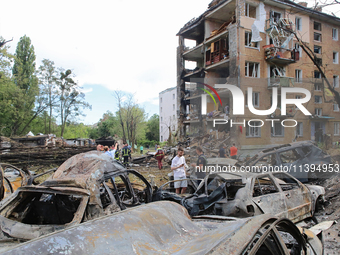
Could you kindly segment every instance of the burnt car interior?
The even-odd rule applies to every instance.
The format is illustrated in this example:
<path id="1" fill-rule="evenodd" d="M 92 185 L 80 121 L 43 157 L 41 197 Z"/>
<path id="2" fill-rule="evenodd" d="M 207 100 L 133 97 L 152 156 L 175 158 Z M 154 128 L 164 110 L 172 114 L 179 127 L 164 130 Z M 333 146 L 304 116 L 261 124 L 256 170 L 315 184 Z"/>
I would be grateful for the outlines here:
<path id="1" fill-rule="evenodd" d="M 270 179 L 269 176 L 267 177 L 256 178 L 255 180 L 253 192 L 253 197 L 256 197 L 273 193 L 279 192 L 279 191 L 271 178 Z"/>
<path id="2" fill-rule="evenodd" d="M 102 185 L 100 190 L 102 199 L 103 207 L 109 205 L 111 200 L 109 196 L 110 192 L 113 196 L 113 197 L 122 210 L 130 206 L 134 206 L 139 204 L 151 202 L 151 197 L 150 188 L 146 180 L 144 180 L 136 173 L 130 169 L 127 175 L 122 174 L 107 179 Z"/>
<path id="3" fill-rule="evenodd" d="M 38 225 L 47 224 L 60 225 L 70 223 L 73 219 L 77 211 L 82 200 L 83 196 L 77 195 L 55 194 L 51 193 L 31 192 L 20 192 L 17 198 L 12 202 L 12 206 L 9 206 L 10 210 L 1 212 L 1 215 L 9 219 L 23 223 L 27 224 Z"/>
<path id="4" fill-rule="evenodd" d="M 275 255 L 286 254 L 295 255 L 306 254 L 305 242 L 302 237 L 297 228 L 290 222 L 286 220 L 279 221 L 272 223 L 266 224 L 260 229 L 258 231 L 253 238 L 253 239 L 248 245 L 248 246 L 242 254 L 245 255 L 251 254 L 262 255 Z"/>

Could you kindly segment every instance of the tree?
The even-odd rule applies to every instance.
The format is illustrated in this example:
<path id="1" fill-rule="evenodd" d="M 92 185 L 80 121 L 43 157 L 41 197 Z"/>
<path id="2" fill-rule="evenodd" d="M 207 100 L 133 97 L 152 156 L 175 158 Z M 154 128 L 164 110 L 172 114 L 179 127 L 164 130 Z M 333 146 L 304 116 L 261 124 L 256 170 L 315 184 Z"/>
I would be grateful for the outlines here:
<path id="1" fill-rule="evenodd" d="M 11 135 L 12 129 L 12 117 L 16 110 L 13 101 L 12 97 L 17 94 L 17 88 L 14 83 L 13 79 L 11 77 L 11 63 L 15 57 L 7 52 L 9 46 L 3 44 L 2 48 L 0 45 L 0 110 L 1 108 L 0 115 L 0 135 L 4 135 L 7 136 Z M 4 41 L 2 37 L 0 37 L 0 41 Z"/>
<path id="2" fill-rule="evenodd" d="M 159 141 L 159 115 L 155 114 L 152 116 L 151 116 L 147 123 L 147 125 L 146 138 L 151 141 L 153 140 L 158 141 Z"/>
<path id="3" fill-rule="evenodd" d="M 48 129 L 48 133 L 51 133 L 52 118 L 53 118 L 52 114 L 53 108 L 57 106 L 58 97 L 57 84 L 56 85 L 57 77 L 57 71 L 54 65 L 54 62 L 47 59 L 43 59 L 42 62 L 43 63 L 39 68 L 39 79 L 41 88 L 39 89 L 42 91 L 42 95 L 45 99 L 46 105 L 49 109 L 49 114 L 48 118 L 49 122 Z"/>
<path id="4" fill-rule="evenodd" d="M 69 69 L 65 71 L 61 69 L 60 72 L 60 77 L 57 82 L 59 91 L 59 101 L 60 103 L 59 108 L 61 123 L 61 136 L 63 136 L 65 130 L 65 126 L 67 121 L 71 116 L 74 117 L 78 116 L 82 114 L 81 110 L 85 108 L 92 108 L 85 100 L 85 95 L 80 89 L 75 81 L 71 77 L 72 72 Z"/>
<path id="5" fill-rule="evenodd" d="M 26 129 L 22 127 L 20 133 L 19 130 L 26 122 L 25 128 L 27 126 L 27 122 L 32 121 L 32 116 L 34 119 L 34 114 L 33 110 L 35 106 L 36 97 L 39 93 L 38 80 L 35 74 L 35 62 L 36 58 L 33 45 L 32 46 L 30 38 L 26 36 L 21 37 L 18 43 L 16 50 L 14 63 L 12 71 L 13 75 L 14 81 L 18 89 L 17 93 L 13 99 L 13 104 L 15 105 L 16 111 L 13 115 L 13 127 L 12 134 L 20 134 Z"/>
<path id="6" fill-rule="evenodd" d="M 118 102 L 117 103 L 118 108 L 117 115 L 121 128 L 123 132 L 123 140 L 128 140 L 133 146 L 136 142 L 138 135 L 145 135 L 141 133 L 145 130 L 144 126 L 146 115 L 144 109 L 140 107 L 135 101 L 133 95 L 129 94 L 124 94 L 120 91 L 115 91 L 115 96 Z M 125 100 L 123 101 L 123 96 Z"/>

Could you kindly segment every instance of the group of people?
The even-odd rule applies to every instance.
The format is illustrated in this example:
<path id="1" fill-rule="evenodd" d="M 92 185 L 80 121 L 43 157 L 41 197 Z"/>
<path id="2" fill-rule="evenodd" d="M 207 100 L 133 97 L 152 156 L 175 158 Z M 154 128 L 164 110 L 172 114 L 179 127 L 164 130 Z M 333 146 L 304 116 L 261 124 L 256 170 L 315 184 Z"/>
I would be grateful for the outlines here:
<path id="1" fill-rule="evenodd" d="M 228 148 L 230 149 L 228 151 L 227 148 L 224 144 L 219 150 L 219 157 L 222 158 L 228 158 L 229 155 L 231 159 L 237 159 L 237 154 L 238 150 L 234 142 L 232 146 L 232 147 Z"/>
<path id="2" fill-rule="evenodd" d="M 102 151 L 106 154 L 115 159 L 118 161 L 120 160 L 120 154 L 122 155 L 123 161 L 124 166 L 127 167 L 129 164 L 129 159 L 131 159 L 131 146 L 128 145 L 128 143 L 124 143 L 124 147 L 122 148 L 121 153 L 120 152 L 118 143 L 114 143 L 116 144 L 111 146 L 111 147 L 98 144 L 97 147 L 97 151 Z"/>

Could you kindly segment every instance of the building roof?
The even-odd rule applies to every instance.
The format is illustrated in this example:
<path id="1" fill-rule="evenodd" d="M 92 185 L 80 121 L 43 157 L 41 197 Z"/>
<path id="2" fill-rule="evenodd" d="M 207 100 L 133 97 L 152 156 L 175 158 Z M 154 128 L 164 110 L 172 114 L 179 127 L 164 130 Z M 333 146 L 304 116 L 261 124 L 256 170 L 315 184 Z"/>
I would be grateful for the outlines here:
<path id="1" fill-rule="evenodd" d="M 335 23 L 339 22 L 340 24 L 340 18 L 318 11 L 313 8 L 305 7 L 297 3 L 293 2 L 289 0 L 264 0 L 264 3 L 267 4 L 274 3 L 286 5 L 291 7 L 296 8 L 301 10 L 301 12 L 305 12 L 311 15 L 314 15 L 319 16 L 331 23 Z M 230 0 L 223 0 L 219 1 L 215 1 L 218 3 L 209 8 L 198 17 L 192 19 L 183 26 L 176 35 L 180 35 L 185 33 L 188 29 L 191 29 L 197 26 L 203 21 L 205 16 L 206 16 L 212 11 L 220 6 Z M 212 2 L 215 2 L 213 1 L 208 5 L 210 6 Z"/>
<path id="2" fill-rule="evenodd" d="M 177 88 L 175 87 L 171 87 L 173 88 L 169 88 L 165 90 L 160 92 L 159 94 L 163 94 L 169 91 L 171 91 Z"/>

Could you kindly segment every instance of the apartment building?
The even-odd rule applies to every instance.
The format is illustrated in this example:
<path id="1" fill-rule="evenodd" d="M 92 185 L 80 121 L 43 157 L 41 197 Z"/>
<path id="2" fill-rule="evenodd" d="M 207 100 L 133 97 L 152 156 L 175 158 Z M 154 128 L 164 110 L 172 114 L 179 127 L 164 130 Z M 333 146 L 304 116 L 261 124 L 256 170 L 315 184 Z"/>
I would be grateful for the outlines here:
<path id="1" fill-rule="evenodd" d="M 159 118 L 160 116 L 159 122 L 160 120 L 159 127 L 159 132 L 160 142 L 168 141 L 170 132 L 172 133 L 176 132 L 178 123 L 177 120 L 177 91 L 176 87 L 172 87 L 174 88 L 169 88 L 159 93 Z"/>
<path id="2" fill-rule="evenodd" d="M 230 132 L 231 140 L 245 148 L 264 148 L 274 144 L 282 144 L 294 141 L 310 140 L 323 141 L 325 133 L 334 142 L 340 139 L 340 117 L 339 106 L 334 99 L 334 91 L 339 92 L 339 82 L 340 68 L 339 61 L 340 43 L 339 39 L 340 19 L 323 13 L 321 9 L 308 8 L 306 3 L 296 3 L 286 0 L 214 0 L 202 15 L 190 21 L 178 32 L 179 44 L 177 51 L 177 99 L 179 115 L 178 122 L 181 140 L 187 135 L 201 135 L 216 129 Z M 281 89 L 294 87 L 307 89 L 311 94 L 311 99 L 302 105 L 312 114 L 307 116 L 295 105 L 287 105 L 286 114 L 281 109 Z M 217 84 L 228 84 L 237 86 L 245 95 L 245 107 L 243 116 L 234 114 L 232 93 L 228 89 L 218 88 Z M 253 114 L 247 102 L 248 88 L 252 88 L 252 105 L 255 110 L 269 110 L 277 98 L 277 104 L 273 113 L 263 116 Z M 287 93 L 287 98 L 297 99 L 305 97 L 304 93 Z M 216 118 L 228 120 L 226 125 L 213 125 Z M 324 73 L 329 83 L 323 78 L 320 70 Z M 196 89 L 188 89 L 189 83 L 191 87 L 195 84 Z M 230 109 L 226 114 L 224 110 L 227 105 Z M 308 50 L 308 54 L 302 49 L 302 45 Z M 296 121 L 289 124 L 289 118 Z M 188 69 L 193 63 L 195 68 Z M 191 48 L 185 45 L 194 44 Z M 231 121 L 238 124 L 231 125 Z M 272 91 L 277 91 L 277 95 Z"/>

